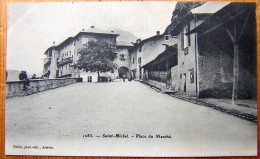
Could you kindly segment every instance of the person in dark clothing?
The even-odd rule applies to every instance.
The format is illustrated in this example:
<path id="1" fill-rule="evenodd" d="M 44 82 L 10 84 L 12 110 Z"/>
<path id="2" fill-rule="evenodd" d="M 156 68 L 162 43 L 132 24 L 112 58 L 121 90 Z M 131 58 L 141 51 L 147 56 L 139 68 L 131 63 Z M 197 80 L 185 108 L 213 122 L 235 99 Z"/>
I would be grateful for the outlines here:
<path id="1" fill-rule="evenodd" d="M 21 71 L 19 75 L 19 80 L 24 80 L 24 71 Z"/>
<path id="2" fill-rule="evenodd" d="M 29 81 L 26 71 L 24 71 L 24 77 L 25 85 L 28 86 L 29 86 Z"/>
<path id="3" fill-rule="evenodd" d="M 37 79 L 36 74 L 33 74 L 32 79 Z"/>
<path id="4" fill-rule="evenodd" d="M 130 72 L 128 80 L 130 83 L 132 80 L 132 76 Z"/>

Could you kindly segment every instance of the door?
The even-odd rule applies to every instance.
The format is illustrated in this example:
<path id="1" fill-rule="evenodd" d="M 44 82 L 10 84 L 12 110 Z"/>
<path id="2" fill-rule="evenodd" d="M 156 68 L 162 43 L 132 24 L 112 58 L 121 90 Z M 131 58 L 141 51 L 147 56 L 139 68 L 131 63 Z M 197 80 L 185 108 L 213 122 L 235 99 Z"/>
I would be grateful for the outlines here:
<path id="1" fill-rule="evenodd" d="M 186 94 L 186 73 L 183 74 L 183 78 L 184 82 L 183 80 L 184 84 L 183 83 L 184 88 L 183 89 Z"/>
<path id="2" fill-rule="evenodd" d="M 171 76 L 171 70 L 168 70 L 167 72 L 166 79 L 167 77 L 166 82 L 166 88 L 169 88 L 167 89 L 171 88 L 171 81 L 172 83 Z"/>
<path id="3" fill-rule="evenodd" d="M 88 76 L 88 78 L 87 82 L 92 82 L 92 76 Z"/>

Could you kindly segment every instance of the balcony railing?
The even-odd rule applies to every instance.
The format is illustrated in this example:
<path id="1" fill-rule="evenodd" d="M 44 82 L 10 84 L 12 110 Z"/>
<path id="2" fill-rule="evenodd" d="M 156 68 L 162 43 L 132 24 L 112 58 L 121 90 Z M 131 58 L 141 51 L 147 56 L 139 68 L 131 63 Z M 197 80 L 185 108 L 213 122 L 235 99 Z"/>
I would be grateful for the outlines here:
<path id="1" fill-rule="evenodd" d="M 69 58 L 62 58 L 57 61 L 57 65 L 60 66 L 65 65 L 65 64 L 73 62 L 73 58 L 71 57 L 67 57 Z"/>
<path id="2" fill-rule="evenodd" d="M 44 65 L 46 65 L 50 64 L 51 60 L 51 58 L 44 58 Z"/>

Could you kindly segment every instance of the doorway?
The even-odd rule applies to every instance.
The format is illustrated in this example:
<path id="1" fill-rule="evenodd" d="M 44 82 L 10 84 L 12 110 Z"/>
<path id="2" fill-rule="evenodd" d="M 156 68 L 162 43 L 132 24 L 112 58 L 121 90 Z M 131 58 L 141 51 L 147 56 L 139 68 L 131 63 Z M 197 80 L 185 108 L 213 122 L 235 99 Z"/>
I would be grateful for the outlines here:
<path id="1" fill-rule="evenodd" d="M 183 83 L 184 81 L 183 87 L 184 85 L 183 91 L 184 89 L 184 93 L 186 93 L 186 73 L 183 73 L 183 81 L 184 79 Z"/>

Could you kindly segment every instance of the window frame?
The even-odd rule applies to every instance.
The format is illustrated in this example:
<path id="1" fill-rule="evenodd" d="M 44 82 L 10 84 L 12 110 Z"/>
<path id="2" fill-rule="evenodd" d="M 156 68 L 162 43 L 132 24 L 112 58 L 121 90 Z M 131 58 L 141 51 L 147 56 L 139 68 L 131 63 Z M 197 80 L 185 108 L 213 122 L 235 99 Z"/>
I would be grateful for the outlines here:
<path id="1" fill-rule="evenodd" d="M 190 69 L 189 70 L 189 77 L 190 83 L 194 83 L 194 77 L 195 71 L 194 73 L 194 68 Z"/>
<path id="2" fill-rule="evenodd" d="M 164 35 L 164 41 L 169 41 L 170 39 L 170 35 Z"/>

